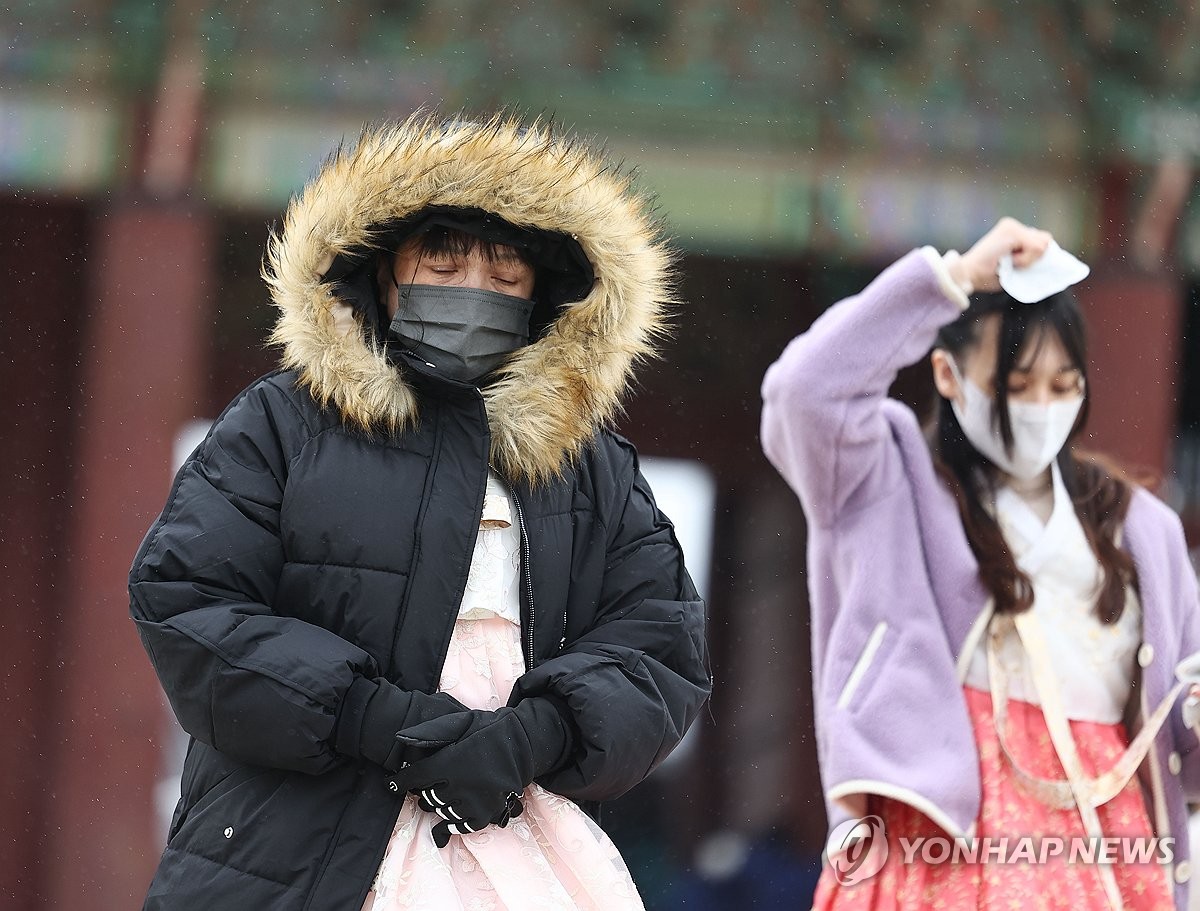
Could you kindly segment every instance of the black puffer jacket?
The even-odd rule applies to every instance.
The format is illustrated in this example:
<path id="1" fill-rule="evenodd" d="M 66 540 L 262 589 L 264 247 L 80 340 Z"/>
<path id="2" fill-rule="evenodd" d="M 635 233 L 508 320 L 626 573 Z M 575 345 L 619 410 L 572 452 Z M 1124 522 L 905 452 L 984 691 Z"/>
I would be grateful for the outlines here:
<path id="1" fill-rule="evenodd" d="M 412 121 L 365 135 L 356 150 L 334 159 L 291 209 L 284 235 L 273 247 L 270 280 L 282 315 L 277 335 L 290 368 L 256 382 L 232 403 L 181 470 L 165 509 L 145 539 L 131 570 L 131 612 L 182 726 L 192 736 L 168 846 L 147 900 L 149 908 L 359 909 L 404 800 L 382 768 L 365 759 L 395 732 L 371 728 L 368 701 L 401 690 L 435 691 L 468 574 L 490 462 L 506 478 L 520 507 L 523 550 L 522 620 L 527 666 L 511 700 L 547 694 L 570 714 L 578 739 L 571 761 L 540 783 L 582 803 L 615 797 L 639 782 L 677 744 L 710 692 L 702 606 L 685 571 L 672 527 L 656 507 L 630 444 L 603 427 L 618 404 L 632 360 L 647 351 L 665 298 L 665 258 L 636 200 L 583 149 L 513 124 L 433 130 L 429 122 Z M 565 308 L 542 338 L 514 357 L 500 380 L 483 391 L 438 379 L 372 344 L 342 300 L 320 278 L 334 256 L 368 242 L 370 226 L 430 203 L 430 187 L 410 188 L 411 199 L 379 199 L 425 165 L 425 153 L 443 163 L 441 204 L 482 207 L 514 222 L 555 230 L 577 222 L 579 243 L 597 270 L 597 286 L 586 299 Z M 544 212 L 525 205 L 518 220 L 501 199 L 470 196 L 505 155 L 512 182 L 541 186 Z M 602 199 L 619 218 L 604 233 L 593 219 Z M 598 319 L 611 330 L 603 343 L 592 329 Z M 562 185 L 546 196 L 547 172 Z"/>

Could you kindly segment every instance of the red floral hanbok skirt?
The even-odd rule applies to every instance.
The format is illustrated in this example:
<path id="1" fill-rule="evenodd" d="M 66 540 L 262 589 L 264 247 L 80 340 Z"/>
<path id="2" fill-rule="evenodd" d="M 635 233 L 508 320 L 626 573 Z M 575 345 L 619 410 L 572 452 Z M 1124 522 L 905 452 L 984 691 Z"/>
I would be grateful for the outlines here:
<path id="1" fill-rule="evenodd" d="M 983 856 L 943 860 L 944 851 L 912 851 L 911 846 L 920 838 L 945 839 L 947 835 L 924 815 L 900 801 L 871 796 L 867 811 L 882 818 L 889 851 L 880 872 L 852 885 L 842 884 L 827 864 L 819 881 L 813 906 L 816 911 L 907 911 L 913 909 L 1021 911 L 1107 911 L 1112 907 L 1095 864 L 1079 853 L 1071 862 L 1066 851 L 1028 863 L 1010 852 L 1002 864 Z M 1088 840 L 1077 809 L 1051 809 L 1024 790 L 998 741 L 990 694 L 966 686 L 965 693 L 979 751 L 982 798 L 975 836 L 994 845 L 1005 836 L 1010 847 L 1023 837 Z M 1045 778 L 1065 778 L 1039 706 L 1011 699 L 1008 704 L 1008 745 L 1026 771 Z M 1148 860 L 1110 864 L 1126 910 L 1173 909 L 1174 902 L 1161 847 Z M 1152 839 L 1154 833 L 1136 775 L 1115 798 L 1097 809 L 1104 837 Z M 1110 769 L 1129 744 L 1124 725 L 1071 721 L 1071 729 L 1086 773 L 1091 776 Z"/>

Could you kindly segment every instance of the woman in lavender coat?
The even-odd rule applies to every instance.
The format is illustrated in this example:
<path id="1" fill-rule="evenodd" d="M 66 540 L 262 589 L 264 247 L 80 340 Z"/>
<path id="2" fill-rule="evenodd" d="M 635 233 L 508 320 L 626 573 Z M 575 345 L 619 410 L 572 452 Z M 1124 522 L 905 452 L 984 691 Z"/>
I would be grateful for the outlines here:
<path id="1" fill-rule="evenodd" d="M 819 760 L 831 829 L 829 860 L 816 895 L 817 908 L 1184 908 L 1189 874 L 1186 801 L 1200 799 L 1200 751 L 1195 730 L 1186 723 L 1178 666 L 1200 649 L 1200 609 L 1180 523 L 1173 512 L 1106 462 L 1073 448 L 1090 406 L 1082 314 L 1068 290 L 1026 305 L 1001 292 L 997 270 L 1005 256 L 1021 271 L 1055 246 L 1047 233 L 1005 218 L 963 255 L 918 249 L 888 268 L 861 293 L 837 304 L 790 344 L 765 377 L 762 437 L 766 453 L 800 498 L 808 523 L 808 561 Z M 940 405 L 924 432 L 912 411 L 886 395 L 899 369 L 929 355 Z"/>

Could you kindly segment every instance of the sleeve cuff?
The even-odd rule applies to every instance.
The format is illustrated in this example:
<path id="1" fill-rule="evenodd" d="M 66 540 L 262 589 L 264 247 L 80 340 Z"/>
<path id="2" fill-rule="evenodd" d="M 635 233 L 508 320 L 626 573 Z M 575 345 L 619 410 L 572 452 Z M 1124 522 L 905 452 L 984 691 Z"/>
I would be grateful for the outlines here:
<path id="1" fill-rule="evenodd" d="M 952 277 L 949 270 L 949 264 L 959 258 L 957 251 L 948 251 L 944 256 L 938 253 L 936 249 L 931 246 L 920 247 L 920 252 L 926 259 L 933 270 L 938 281 L 939 287 L 945 296 L 959 305 L 960 309 L 966 310 L 969 305 L 968 295 L 972 289 L 961 287 Z"/>
<path id="2" fill-rule="evenodd" d="M 565 704 L 554 695 L 544 694 L 519 701 L 515 708 L 530 737 L 537 777 L 551 774 L 566 765 L 574 754 L 578 738 L 574 720 Z"/>
<path id="3" fill-rule="evenodd" d="M 368 702 L 378 693 L 379 687 L 377 681 L 360 675 L 354 681 L 342 699 L 335 731 L 334 749 L 342 755 L 357 758 L 362 755 L 361 748 L 362 735 Z"/>

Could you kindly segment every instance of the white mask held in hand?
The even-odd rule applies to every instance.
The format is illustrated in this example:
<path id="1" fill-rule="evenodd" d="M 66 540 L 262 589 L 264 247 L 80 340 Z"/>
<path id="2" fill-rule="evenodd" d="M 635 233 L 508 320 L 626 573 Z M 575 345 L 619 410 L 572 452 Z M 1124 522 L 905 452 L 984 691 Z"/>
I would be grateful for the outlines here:
<path id="1" fill-rule="evenodd" d="M 951 399 L 952 408 L 967 439 L 978 451 L 1004 472 L 1019 479 L 1030 480 L 1046 470 L 1062 449 L 1073 427 L 1083 403 L 1082 394 L 1068 401 L 1056 402 L 1046 405 L 1009 401 L 1008 406 L 1013 442 L 1011 455 L 1006 451 L 998 420 L 993 420 L 993 402 L 976 384 L 962 376 L 952 356 L 947 353 L 947 361 L 963 395 L 965 404 L 961 406 L 957 400 Z"/>
<path id="2" fill-rule="evenodd" d="M 1071 286 L 1087 277 L 1090 271 L 1089 267 L 1052 240 L 1042 256 L 1028 266 L 1019 268 L 1014 266 L 1011 255 L 1002 256 L 998 266 L 997 273 L 1001 287 L 1014 299 L 1027 304 L 1036 303 Z"/>

